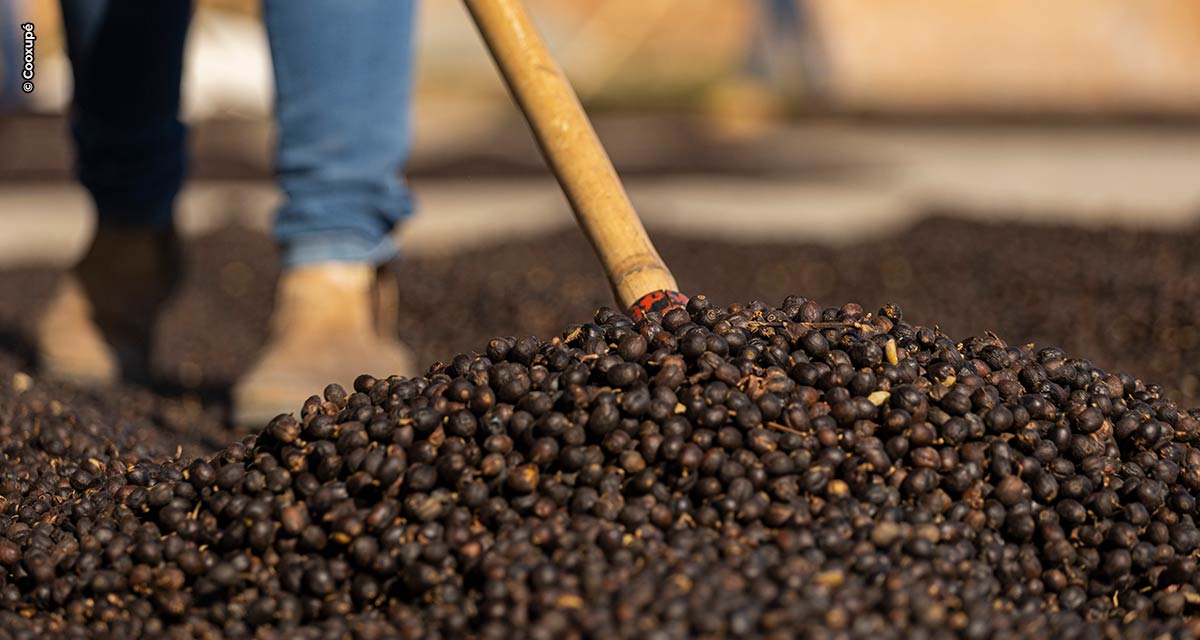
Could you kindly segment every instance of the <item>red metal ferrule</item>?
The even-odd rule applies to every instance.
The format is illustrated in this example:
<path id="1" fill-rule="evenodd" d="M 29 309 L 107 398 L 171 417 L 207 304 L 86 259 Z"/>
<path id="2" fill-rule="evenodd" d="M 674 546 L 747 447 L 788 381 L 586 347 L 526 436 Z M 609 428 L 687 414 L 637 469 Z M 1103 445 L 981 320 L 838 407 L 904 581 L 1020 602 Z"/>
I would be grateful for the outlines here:
<path id="1" fill-rule="evenodd" d="M 629 314 L 635 321 L 639 321 L 649 312 L 653 311 L 663 314 L 674 308 L 684 308 L 688 301 L 688 297 L 679 292 L 666 290 L 658 290 L 647 294 L 630 307 Z"/>

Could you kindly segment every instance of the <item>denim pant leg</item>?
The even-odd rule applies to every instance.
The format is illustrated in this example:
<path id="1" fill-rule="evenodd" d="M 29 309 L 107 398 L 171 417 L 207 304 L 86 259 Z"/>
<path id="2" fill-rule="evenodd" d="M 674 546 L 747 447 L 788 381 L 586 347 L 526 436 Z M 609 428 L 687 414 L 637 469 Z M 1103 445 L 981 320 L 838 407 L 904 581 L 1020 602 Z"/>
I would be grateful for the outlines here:
<path id="1" fill-rule="evenodd" d="M 264 15 L 275 71 L 278 130 L 277 169 L 285 200 L 275 219 L 274 236 L 281 246 L 285 267 L 324 261 L 362 261 L 380 264 L 397 253 L 389 232 L 413 210 L 410 194 L 401 176 L 409 149 L 409 105 L 412 79 L 414 0 L 264 0 Z"/>
<path id="2" fill-rule="evenodd" d="M 171 225 L 173 205 L 185 173 L 185 128 L 178 118 L 184 42 L 191 13 L 190 0 L 61 0 L 74 81 L 70 126 L 76 146 L 76 173 L 94 200 L 100 224 L 114 227 L 161 229 Z"/>

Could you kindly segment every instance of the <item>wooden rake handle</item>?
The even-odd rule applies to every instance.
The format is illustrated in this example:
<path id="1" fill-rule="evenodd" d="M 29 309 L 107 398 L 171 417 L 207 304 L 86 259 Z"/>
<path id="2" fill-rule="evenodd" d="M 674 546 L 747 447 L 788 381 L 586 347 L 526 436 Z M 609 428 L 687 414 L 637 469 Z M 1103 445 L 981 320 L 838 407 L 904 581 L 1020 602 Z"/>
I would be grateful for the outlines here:
<path id="1" fill-rule="evenodd" d="M 676 281 L 653 246 L 609 158 L 569 82 L 548 49 L 520 0 L 464 0 L 506 84 L 525 116 L 581 227 L 600 259 L 619 304 L 630 309 L 636 319 L 650 309 L 662 312 L 685 303 L 687 298 L 678 293 Z"/>

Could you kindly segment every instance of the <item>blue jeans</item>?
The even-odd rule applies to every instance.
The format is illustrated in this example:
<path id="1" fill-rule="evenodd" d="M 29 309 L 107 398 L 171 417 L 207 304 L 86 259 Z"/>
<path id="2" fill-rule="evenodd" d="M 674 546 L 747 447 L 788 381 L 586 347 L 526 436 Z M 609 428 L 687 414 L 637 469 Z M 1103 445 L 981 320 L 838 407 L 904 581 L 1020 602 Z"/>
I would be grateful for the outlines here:
<path id="1" fill-rule="evenodd" d="M 409 110 L 412 80 L 414 0 L 264 0 L 264 17 L 275 70 L 277 135 L 276 168 L 285 200 L 275 218 L 273 234 L 281 248 L 285 267 L 320 261 L 384 262 L 396 254 L 389 232 L 413 211 L 412 199 L 401 175 L 410 147 Z M 76 88 L 70 126 L 77 147 L 77 176 L 93 197 L 101 224 L 115 227 L 160 229 L 171 225 L 173 206 L 185 174 L 185 129 L 178 117 L 183 45 L 191 12 L 189 0 L 61 0 Z"/>

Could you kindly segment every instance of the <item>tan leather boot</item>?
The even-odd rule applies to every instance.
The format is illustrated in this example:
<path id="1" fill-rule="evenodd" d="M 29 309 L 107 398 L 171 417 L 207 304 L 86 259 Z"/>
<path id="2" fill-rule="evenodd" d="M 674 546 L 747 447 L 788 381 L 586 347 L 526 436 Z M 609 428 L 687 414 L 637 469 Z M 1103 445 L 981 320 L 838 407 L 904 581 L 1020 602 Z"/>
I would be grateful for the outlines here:
<path id="1" fill-rule="evenodd" d="M 151 335 L 158 312 L 173 290 L 179 275 L 179 249 L 174 231 L 125 230 L 100 227 L 88 251 L 72 271 L 64 276 L 36 328 L 35 340 L 41 369 L 44 373 L 85 386 L 109 385 L 122 380 L 145 382 L 149 379 L 149 350 Z"/>
<path id="2" fill-rule="evenodd" d="M 327 262 L 294 268 L 282 274 L 278 286 L 269 339 L 254 365 L 233 389 L 233 422 L 240 426 L 261 427 L 278 414 L 299 411 L 305 399 L 335 382 L 350 390 L 356 377 L 364 372 L 382 378 L 392 374 L 413 375 L 413 359 L 408 349 L 392 337 L 395 328 L 380 328 L 379 314 L 394 311 L 394 300 L 381 302 L 375 267 L 364 263 Z"/>

